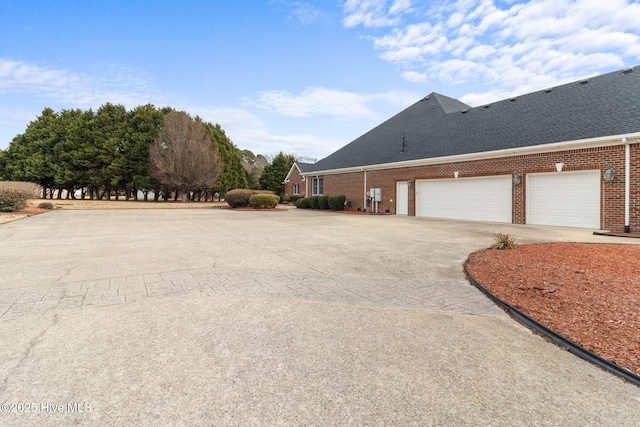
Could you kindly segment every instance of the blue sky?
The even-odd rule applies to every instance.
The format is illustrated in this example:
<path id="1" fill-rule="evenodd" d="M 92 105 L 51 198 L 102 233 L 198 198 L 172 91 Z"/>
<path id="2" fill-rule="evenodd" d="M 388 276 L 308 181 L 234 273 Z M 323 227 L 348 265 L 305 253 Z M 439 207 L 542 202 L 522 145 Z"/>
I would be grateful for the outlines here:
<path id="1" fill-rule="evenodd" d="M 397 0 L 327 0 L 305 1 L 273 0 L 148 1 L 84 0 L 0 0 L 0 150 L 4 147 L 47 107 L 62 109 L 96 109 L 105 102 L 119 103 L 129 108 L 148 103 L 161 107 L 167 105 L 222 125 L 237 147 L 262 154 L 275 154 L 280 151 L 321 159 L 433 91 L 462 100 L 473 106 L 640 64 L 640 1 L 624 0 L 463 0 L 441 1 Z"/>

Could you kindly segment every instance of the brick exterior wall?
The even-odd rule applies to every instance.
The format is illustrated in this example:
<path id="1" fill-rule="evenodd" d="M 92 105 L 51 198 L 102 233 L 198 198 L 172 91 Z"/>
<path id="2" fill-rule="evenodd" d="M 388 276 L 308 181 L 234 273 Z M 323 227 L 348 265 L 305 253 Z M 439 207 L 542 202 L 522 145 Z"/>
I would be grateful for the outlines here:
<path id="1" fill-rule="evenodd" d="M 563 171 L 601 170 L 601 195 L 600 206 L 601 229 L 623 232 L 625 223 L 625 145 L 612 146 L 524 155 L 476 161 L 458 162 L 416 167 L 366 171 L 366 188 L 365 186 L 365 171 L 341 174 L 319 175 L 324 178 L 324 194 L 344 194 L 351 203 L 351 210 L 365 210 L 365 189 L 382 188 L 382 201 L 379 206 L 379 212 L 396 214 L 396 182 L 402 181 L 426 179 L 453 178 L 455 171 L 459 171 L 459 178 L 498 175 L 513 175 L 516 170 L 521 174 L 521 184 L 513 185 L 512 204 L 512 223 L 519 224 L 526 224 L 526 185 L 527 175 L 531 173 L 555 172 L 555 163 L 564 163 Z M 640 143 L 630 144 L 631 160 L 630 231 L 635 233 L 640 232 Z M 415 216 L 415 184 L 409 187 L 409 215 Z M 602 174 L 610 166 L 615 170 L 615 178 L 613 182 L 604 182 Z"/>
<path id="2" fill-rule="evenodd" d="M 293 167 L 291 175 L 289 178 L 289 182 L 285 182 L 285 188 L 284 192 L 285 196 L 298 195 L 301 197 L 306 197 L 306 191 L 305 186 L 306 182 L 304 181 L 302 176 L 301 176 L 297 167 Z M 294 186 L 295 184 L 299 185 L 299 194 L 294 194 Z M 308 190 L 311 191 L 311 189 Z"/>

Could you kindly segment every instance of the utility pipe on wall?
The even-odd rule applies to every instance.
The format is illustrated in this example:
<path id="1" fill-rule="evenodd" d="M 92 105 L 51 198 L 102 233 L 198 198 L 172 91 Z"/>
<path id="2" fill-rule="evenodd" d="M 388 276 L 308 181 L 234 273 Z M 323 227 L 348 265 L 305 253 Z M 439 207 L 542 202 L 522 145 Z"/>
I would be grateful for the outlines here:
<path id="1" fill-rule="evenodd" d="M 630 233 L 630 144 L 626 140 L 626 138 L 622 139 L 625 143 L 625 229 L 625 233 Z"/>
<path id="2" fill-rule="evenodd" d="M 363 196 L 364 194 L 363 203 L 364 209 L 366 212 L 367 206 L 367 174 L 365 169 L 363 167 L 364 177 L 364 183 Z"/>

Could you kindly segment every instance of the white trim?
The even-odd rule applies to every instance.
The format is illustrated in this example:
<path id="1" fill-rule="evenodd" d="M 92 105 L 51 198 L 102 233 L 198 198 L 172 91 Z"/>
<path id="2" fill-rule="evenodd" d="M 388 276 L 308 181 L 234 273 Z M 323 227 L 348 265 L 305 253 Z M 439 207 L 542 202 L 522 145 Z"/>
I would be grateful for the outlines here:
<path id="1" fill-rule="evenodd" d="M 405 161 L 372 165 L 343 168 L 309 172 L 308 175 L 316 175 L 320 174 L 325 175 L 358 172 L 365 170 L 380 170 L 424 166 L 458 162 L 462 162 L 493 159 L 498 158 L 536 154 L 601 147 L 624 145 L 623 138 L 632 139 L 640 139 L 640 131 L 638 133 L 561 142 L 532 146 L 457 155 L 431 158 L 427 158 Z"/>

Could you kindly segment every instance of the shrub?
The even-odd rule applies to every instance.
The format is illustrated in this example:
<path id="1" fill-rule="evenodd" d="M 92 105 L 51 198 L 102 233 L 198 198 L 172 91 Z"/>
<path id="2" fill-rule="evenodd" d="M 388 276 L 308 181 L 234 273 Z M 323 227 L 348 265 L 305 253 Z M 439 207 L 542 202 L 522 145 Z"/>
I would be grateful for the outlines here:
<path id="1" fill-rule="evenodd" d="M 493 234 L 494 242 L 490 248 L 493 249 L 504 250 L 509 249 L 513 249 L 519 247 L 514 237 L 513 237 L 508 234 L 498 233 Z"/>
<path id="2" fill-rule="evenodd" d="M 249 200 L 252 195 L 256 194 L 256 190 L 240 189 L 234 189 L 229 191 L 225 195 L 225 200 L 231 208 L 248 207 L 249 205 Z"/>
<path id="3" fill-rule="evenodd" d="M 320 195 L 322 196 L 318 196 L 318 204 L 320 209 L 329 209 L 328 197 L 330 196 Z"/>
<path id="4" fill-rule="evenodd" d="M 308 209 L 310 208 L 309 199 L 307 198 L 301 198 L 296 201 L 296 207 L 302 209 Z"/>
<path id="5" fill-rule="evenodd" d="M 311 196 L 309 199 L 309 205 L 311 209 L 319 209 L 319 207 L 318 196 Z"/>
<path id="6" fill-rule="evenodd" d="M 328 201 L 329 207 L 332 210 L 344 210 L 346 200 L 346 196 L 342 195 L 333 195 L 328 197 Z"/>
<path id="7" fill-rule="evenodd" d="M 54 207 L 52 203 L 48 202 L 43 202 L 37 205 L 38 208 L 50 210 L 54 209 Z"/>
<path id="8" fill-rule="evenodd" d="M 269 194 L 274 195 L 273 191 L 265 190 L 236 189 L 228 191 L 225 195 L 225 201 L 233 208 L 246 207 L 250 207 L 250 199 L 252 195 L 257 194 Z"/>
<path id="9" fill-rule="evenodd" d="M 274 194 L 255 194 L 250 197 L 249 202 L 250 206 L 256 208 L 275 208 L 280 200 L 280 197 Z"/>
<path id="10" fill-rule="evenodd" d="M 289 201 L 292 203 L 294 203 L 301 198 L 299 195 L 292 195 L 290 196 L 289 197 Z"/>
<path id="11" fill-rule="evenodd" d="M 27 199 L 34 198 L 40 197 L 41 191 L 41 187 L 34 183 L 29 182 L 7 181 L 0 181 L 0 211 L 5 212 L 13 212 L 18 211 L 27 206 Z"/>

